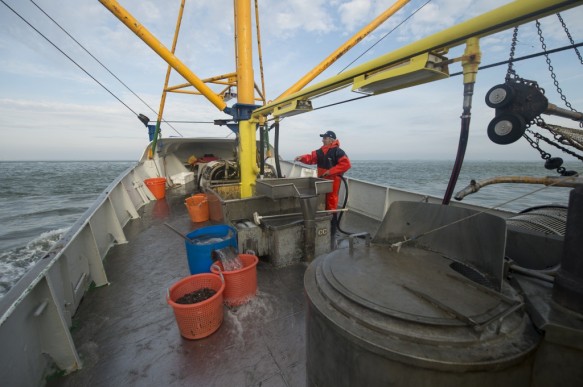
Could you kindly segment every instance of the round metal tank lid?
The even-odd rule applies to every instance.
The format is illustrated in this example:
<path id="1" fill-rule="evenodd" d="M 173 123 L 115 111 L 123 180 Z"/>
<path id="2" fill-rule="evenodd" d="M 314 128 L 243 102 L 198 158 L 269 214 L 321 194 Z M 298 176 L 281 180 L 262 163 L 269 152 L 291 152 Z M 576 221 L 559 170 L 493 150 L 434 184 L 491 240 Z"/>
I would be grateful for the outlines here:
<path id="1" fill-rule="evenodd" d="M 416 346 L 408 346 L 406 351 L 418 351 L 428 354 L 427 349 L 420 349 L 418 345 L 463 347 L 464 356 L 474 348 L 475 360 L 480 359 L 485 344 L 490 340 L 495 348 L 501 345 L 501 333 L 505 341 L 515 354 L 532 349 L 538 339 L 529 327 L 523 309 L 523 303 L 514 289 L 505 284 L 501 292 L 488 288 L 486 279 L 477 272 L 460 264 L 433 252 L 414 247 L 402 248 L 399 254 L 388 246 L 374 245 L 356 249 L 339 249 L 315 260 L 306 273 L 305 282 L 308 299 L 325 315 L 339 325 L 354 326 L 358 336 L 364 340 L 378 344 L 379 336 L 384 340 L 412 341 Z"/>

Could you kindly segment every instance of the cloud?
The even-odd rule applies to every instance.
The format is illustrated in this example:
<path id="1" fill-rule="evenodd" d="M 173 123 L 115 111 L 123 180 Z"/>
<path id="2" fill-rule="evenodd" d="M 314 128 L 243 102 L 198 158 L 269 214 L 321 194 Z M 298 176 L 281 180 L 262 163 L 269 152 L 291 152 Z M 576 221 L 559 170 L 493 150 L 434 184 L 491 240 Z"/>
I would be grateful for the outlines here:
<path id="1" fill-rule="evenodd" d="M 369 19 L 369 16 L 372 6 L 371 2 L 367 0 L 353 0 L 342 4 L 339 8 L 340 17 L 341 21 L 346 28 L 351 31 L 361 26 L 365 21 Z"/>
<path id="2" fill-rule="evenodd" d="M 309 32 L 319 34 L 324 34 L 334 31 L 336 27 L 328 8 L 328 2 L 324 0 L 291 0 L 287 1 L 271 0 L 266 0 L 262 6 L 262 14 L 268 17 L 263 19 L 263 24 L 266 28 L 266 36 L 271 36 L 271 39 L 288 39 L 302 33 Z"/>
<path id="3" fill-rule="evenodd" d="M 4 157 L 25 158 L 137 158 L 147 142 L 146 130 L 133 114 L 65 58 L 12 13 L 5 9 L 0 14 L 0 132 L 7 133 Z M 282 154 L 288 158 L 315 148 L 320 144 L 317 134 L 326 129 L 336 130 L 346 151 L 354 158 L 404 158 L 453 157 L 457 144 L 463 87 L 460 76 L 444 81 L 324 109 L 282 121 Z M 354 33 L 393 4 L 394 0 L 289 0 L 261 0 L 260 10 L 263 57 L 268 98 L 275 98 Z M 78 0 L 73 7 L 63 0 L 35 0 L 43 8 L 157 111 L 167 65 L 125 26 L 100 4 L 92 0 Z M 201 78 L 235 71 L 234 56 L 232 0 L 187 1 L 176 55 Z M 434 0 L 371 50 L 358 64 L 509 1 Z M 506 67 L 479 72 L 473 103 L 469 151 L 481 157 L 511 157 L 541 158 L 525 141 L 502 148 L 488 141 L 485 130 L 494 113 L 483 101 L 486 90 L 503 81 Z M 133 110 L 154 119 L 155 115 L 76 45 L 30 3 L 11 0 L 11 5 L 71 56 Z M 153 0 L 123 0 L 121 4 L 169 48 L 172 42 L 179 1 Z M 200 96 L 169 94 L 164 117 L 169 120 L 209 121 L 226 116 Z M 572 51 L 552 56 L 561 87 L 575 107 L 583 107 L 583 96 L 578 87 L 582 78 L 579 60 Z M 333 75 L 422 5 L 412 1 L 321 76 L 319 80 Z M 539 81 L 551 101 L 560 102 L 543 57 L 530 62 L 517 64 L 521 76 Z M 507 32 L 481 39 L 484 64 L 508 59 L 511 33 Z M 555 15 L 541 20 L 548 48 L 554 48 L 569 43 Z M 228 136 L 229 129 L 206 124 L 171 124 L 185 136 Z M 520 28 L 517 55 L 525 55 L 541 50 L 536 29 L 530 25 Z M 577 43 L 583 34 L 583 7 L 562 14 L 572 35 Z M 348 89 L 313 101 L 316 107 L 356 97 Z M 184 83 L 182 77 L 173 72 L 170 84 Z M 163 125 L 163 135 L 177 135 L 172 129 Z M 461 47 L 450 51 L 449 58 L 461 55 Z M 452 72 L 461 70 L 459 62 L 449 66 Z M 255 79 L 259 84 L 259 67 L 256 62 Z"/>

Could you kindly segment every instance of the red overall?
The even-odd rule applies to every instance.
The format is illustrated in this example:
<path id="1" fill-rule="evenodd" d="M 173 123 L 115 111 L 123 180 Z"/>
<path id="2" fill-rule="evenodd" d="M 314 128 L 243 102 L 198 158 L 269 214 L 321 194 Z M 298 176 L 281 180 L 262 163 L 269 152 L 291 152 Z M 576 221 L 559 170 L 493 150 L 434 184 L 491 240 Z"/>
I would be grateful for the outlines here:
<path id="1" fill-rule="evenodd" d="M 330 210 L 337 209 L 338 203 L 338 195 L 342 174 L 349 170 L 351 167 L 350 161 L 347 155 L 339 147 L 339 140 L 335 140 L 328 146 L 323 146 L 318 150 L 316 150 L 308 154 L 300 156 L 300 162 L 307 164 L 317 164 L 317 176 L 323 178 L 333 180 L 333 187 L 332 192 L 326 194 L 326 210 Z M 334 157 L 330 158 L 325 157 L 329 155 L 329 151 Z"/>

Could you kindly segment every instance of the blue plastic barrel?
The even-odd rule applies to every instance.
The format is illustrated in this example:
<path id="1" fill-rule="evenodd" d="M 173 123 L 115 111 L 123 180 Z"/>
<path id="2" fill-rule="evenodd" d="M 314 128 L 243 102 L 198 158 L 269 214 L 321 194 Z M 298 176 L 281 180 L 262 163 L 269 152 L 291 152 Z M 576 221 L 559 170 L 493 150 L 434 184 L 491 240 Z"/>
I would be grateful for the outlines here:
<path id="1" fill-rule="evenodd" d="M 237 251 L 237 237 L 235 228 L 225 225 L 214 225 L 195 230 L 185 236 L 192 241 L 185 241 L 188 263 L 191 274 L 195 274 L 211 272 L 210 267 L 212 264 L 212 251 L 229 246 L 233 246 Z"/>

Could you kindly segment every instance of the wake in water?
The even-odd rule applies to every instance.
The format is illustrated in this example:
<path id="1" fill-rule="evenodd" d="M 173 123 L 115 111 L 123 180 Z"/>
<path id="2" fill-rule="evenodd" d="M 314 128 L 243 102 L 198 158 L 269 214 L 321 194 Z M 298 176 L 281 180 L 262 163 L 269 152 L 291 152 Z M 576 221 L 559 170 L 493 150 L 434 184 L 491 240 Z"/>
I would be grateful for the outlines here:
<path id="1" fill-rule="evenodd" d="M 13 249 L 0 253 L 0 273 L 3 273 L 0 277 L 0 297 L 3 297 L 13 285 L 19 279 L 40 259 L 52 248 L 69 228 L 63 228 L 43 233 L 38 237 L 28 243 L 26 246 Z"/>

